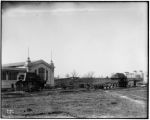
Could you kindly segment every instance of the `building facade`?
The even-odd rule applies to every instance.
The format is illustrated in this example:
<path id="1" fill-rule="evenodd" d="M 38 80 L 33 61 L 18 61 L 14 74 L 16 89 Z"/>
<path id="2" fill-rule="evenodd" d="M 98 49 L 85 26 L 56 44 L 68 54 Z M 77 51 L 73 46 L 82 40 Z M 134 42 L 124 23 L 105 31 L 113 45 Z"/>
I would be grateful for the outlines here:
<path id="1" fill-rule="evenodd" d="M 15 87 L 15 83 L 17 82 L 18 76 L 19 74 L 27 72 L 33 72 L 40 76 L 41 79 L 46 81 L 46 86 L 54 86 L 54 67 L 55 69 L 53 61 L 51 59 L 51 63 L 48 63 L 43 60 L 31 61 L 29 57 L 26 62 L 22 62 L 7 64 L 3 65 L 2 68 L 1 74 L 2 76 L 1 81 L 2 79 L 2 88 L 10 88 Z"/>

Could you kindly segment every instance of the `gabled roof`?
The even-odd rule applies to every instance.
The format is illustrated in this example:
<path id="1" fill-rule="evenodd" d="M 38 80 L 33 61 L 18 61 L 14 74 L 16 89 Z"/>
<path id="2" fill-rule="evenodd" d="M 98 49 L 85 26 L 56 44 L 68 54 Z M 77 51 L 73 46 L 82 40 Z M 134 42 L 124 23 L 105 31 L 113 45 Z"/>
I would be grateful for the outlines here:
<path id="1" fill-rule="evenodd" d="M 25 65 L 26 62 L 18 62 L 16 63 L 11 63 L 2 65 L 2 68 L 13 68 L 26 66 Z M 31 61 L 31 66 L 33 66 L 39 64 L 43 64 L 49 67 L 50 67 L 52 66 L 43 60 L 38 60 L 36 61 Z"/>
<path id="2" fill-rule="evenodd" d="M 43 64 L 49 67 L 51 67 L 51 65 L 46 62 L 45 61 L 41 59 L 42 60 L 38 60 L 33 62 L 31 60 L 31 66 L 38 65 L 39 64 Z"/>

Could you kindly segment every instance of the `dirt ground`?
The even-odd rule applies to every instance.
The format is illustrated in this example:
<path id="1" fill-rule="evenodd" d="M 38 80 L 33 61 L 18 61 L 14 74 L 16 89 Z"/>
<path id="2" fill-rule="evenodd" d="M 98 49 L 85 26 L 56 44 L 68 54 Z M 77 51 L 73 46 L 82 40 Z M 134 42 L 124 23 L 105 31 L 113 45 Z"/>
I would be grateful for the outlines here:
<path id="1" fill-rule="evenodd" d="M 16 92 L 6 93 L 2 93 L 2 117 L 5 118 L 147 118 L 147 88 L 145 87 L 138 87 L 134 88 L 125 89 L 105 90 L 101 90 L 79 91 L 63 91 L 59 90 L 51 91 L 43 91 L 34 93 Z"/>

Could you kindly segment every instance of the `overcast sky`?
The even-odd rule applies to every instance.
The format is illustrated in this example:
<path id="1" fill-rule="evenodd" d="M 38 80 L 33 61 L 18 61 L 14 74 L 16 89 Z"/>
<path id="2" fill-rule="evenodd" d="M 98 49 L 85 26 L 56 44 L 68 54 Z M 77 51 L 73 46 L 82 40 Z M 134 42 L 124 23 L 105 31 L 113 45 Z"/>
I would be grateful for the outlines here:
<path id="1" fill-rule="evenodd" d="M 49 63 L 51 59 L 51 50 L 52 52 L 52 58 L 54 62 L 55 66 L 55 76 L 59 75 L 61 77 L 68 73 L 71 73 L 74 69 L 81 76 L 91 71 L 93 71 L 97 77 L 103 75 L 109 75 L 116 72 L 125 72 L 127 71 L 132 72 L 135 70 L 141 70 L 146 71 L 147 67 L 147 4 L 144 2 L 79 2 L 49 2 L 40 3 L 31 2 L 24 4 L 11 4 L 9 3 L 4 5 L 2 17 L 2 63 L 22 62 L 27 60 L 28 48 L 29 46 L 30 50 L 30 56 L 31 60 L 37 60 L 42 59 Z"/>

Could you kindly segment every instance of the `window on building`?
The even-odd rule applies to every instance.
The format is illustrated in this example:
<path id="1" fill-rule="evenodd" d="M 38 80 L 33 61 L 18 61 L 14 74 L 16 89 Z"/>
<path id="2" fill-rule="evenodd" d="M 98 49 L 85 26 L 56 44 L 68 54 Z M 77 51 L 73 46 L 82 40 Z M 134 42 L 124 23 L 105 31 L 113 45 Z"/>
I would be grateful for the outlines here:
<path id="1" fill-rule="evenodd" d="M 6 80 L 6 72 L 4 71 L 2 71 L 2 80 Z"/>
<path id="2" fill-rule="evenodd" d="M 46 80 L 48 80 L 48 71 L 46 69 Z"/>
<path id="3" fill-rule="evenodd" d="M 84 88 L 86 86 L 83 84 L 79 84 L 80 89 L 81 88 Z"/>
<path id="4" fill-rule="evenodd" d="M 35 70 L 36 75 L 37 74 L 37 70 Z"/>
<path id="5" fill-rule="evenodd" d="M 42 80 L 46 80 L 44 79 L 45 77 L 45 69 L 41 67 L 41 68 L 38 69 L 39 73 L 38 75 L 39 75 Z"/>
<path id="6" fill-rule="evenodd" d="M 8 80 L 17 80 L 17 74 L 19 73 L 11 71 L 9 72 L 8 73 Z"/>

